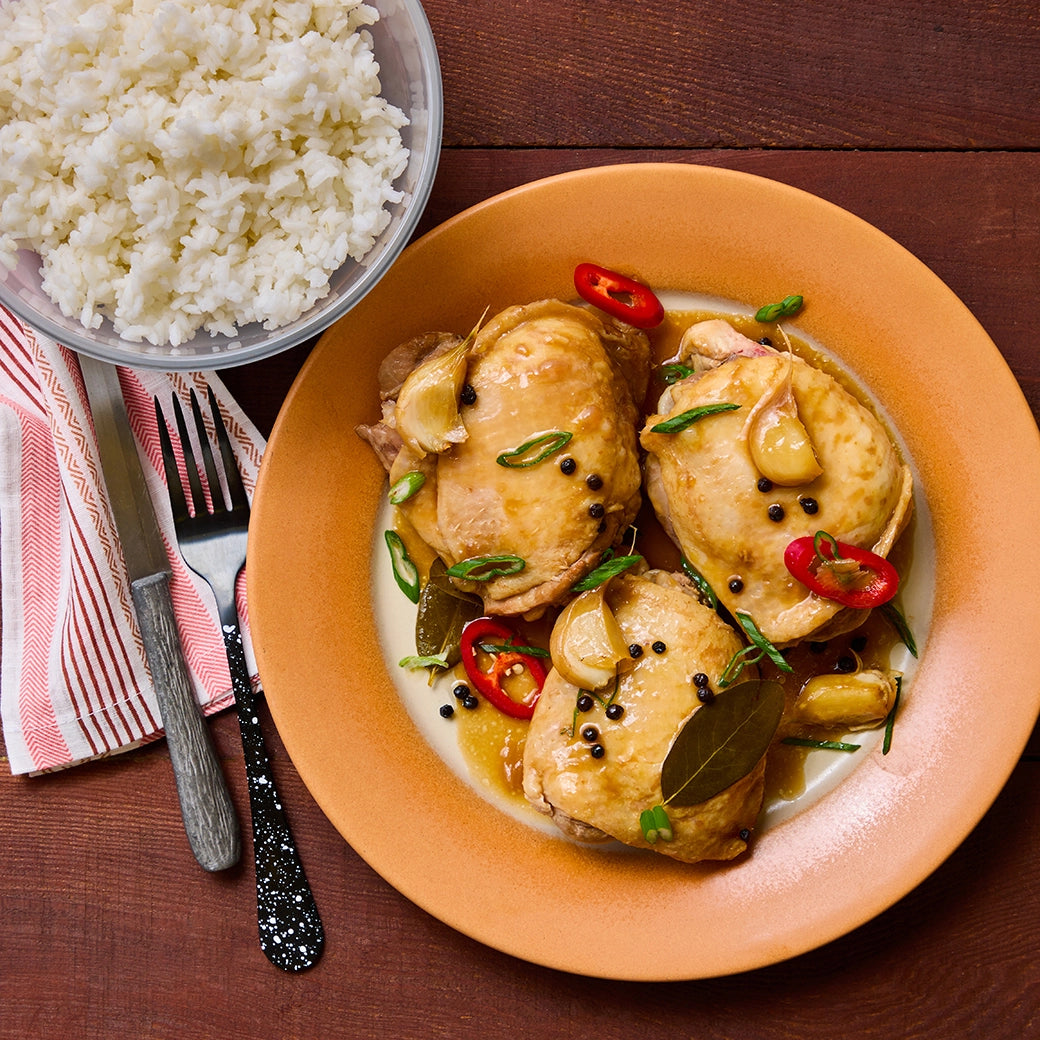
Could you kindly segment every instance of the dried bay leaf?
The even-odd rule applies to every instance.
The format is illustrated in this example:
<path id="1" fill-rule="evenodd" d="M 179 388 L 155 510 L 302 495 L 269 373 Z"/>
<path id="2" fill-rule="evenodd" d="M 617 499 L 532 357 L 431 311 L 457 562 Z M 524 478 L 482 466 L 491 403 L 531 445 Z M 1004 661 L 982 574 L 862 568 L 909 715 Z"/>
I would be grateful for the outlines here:
<path id="1" fill-rule="evenodd" d="M 784 705 L 783 686 L 773 681 L 749 680 L 717 693 L 713 701 L 699 708 L 678 733 L 663 763 L 661 781 L 664 803 L 679 806 L 692 806 L 708 800 L 751 772 L 767 750 L 779 724 Z"/>
<path id="2" fill-rule="evenodd" d="M 480 598 L 457 589 L 447 576 L 444 563 L 438 557 L 431 566 L 429 578 L 421 592 L 416 623 L 416 646 L 417 654 L 425 657 L 446 654 L 449 668 L 459 661 L 459 642 L 463 626 L 483 614 L 483 606 Z"/>

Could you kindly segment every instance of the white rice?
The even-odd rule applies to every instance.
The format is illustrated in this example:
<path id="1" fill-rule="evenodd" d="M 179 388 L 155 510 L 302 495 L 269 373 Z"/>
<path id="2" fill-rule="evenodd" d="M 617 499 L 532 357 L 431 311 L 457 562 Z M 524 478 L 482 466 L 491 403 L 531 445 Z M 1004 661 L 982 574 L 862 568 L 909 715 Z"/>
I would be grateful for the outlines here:
<path id="1" fill-rule="evenodd" d="M 399 131 L 408 119 L 384 100 L 367 27 L 379 13 L 356 0 L 10 0 L 0 7 L 0 260 L 13 267 L 17 249 L 29 248 L 42 256 L 43 288 L 65 315 L 95 329 L 106 316 L 124 339 L 177 346 L 201 329 L 233 336 L 235 327 L 258 321 L 270 330 L 291 322 L 328 294 L 330 275 L 347 261 L 361 261 L 391 218 L 386 206 L 403 198 L 393 186 L 409 159 Z"/>

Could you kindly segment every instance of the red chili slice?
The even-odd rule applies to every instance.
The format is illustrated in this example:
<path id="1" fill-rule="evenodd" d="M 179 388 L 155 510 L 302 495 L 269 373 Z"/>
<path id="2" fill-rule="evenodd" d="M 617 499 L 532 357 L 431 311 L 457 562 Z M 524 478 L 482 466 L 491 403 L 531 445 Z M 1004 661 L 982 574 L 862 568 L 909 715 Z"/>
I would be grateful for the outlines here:
<path id="1" fill-rule="evenodd" d="M 660 324 L 664 316 L 664 308 L 652 290 L 647 286 L 624 275 L 591 263 L 580 263 L 574 271 L 574 285 L 582 299 L 612 316 L 641 329 L 653 328 Z"/>
<path id="2" fill-rule="evenodd" d="M 870 551 L 836 540 L 825 532 L 792 540 L 785 550 L 784 561 L 790 573 L 819 596 L 856 609 L 870 609 L 881 605 L 892 599 L 898 591 L 899 577 L 895 567 L 886 559 Z"/>
<path id="3" fill-rule="evenodd" d="M 540 658 L 510 648 L 517 638 L 515 632 L 502 621 L 485 617 L 470 622 L 463 630 L 460 641 L 461 660 L 469 680 L 481 695 L 498 710 L 511 717 L 521 719 L 531 719 L 547 675 L 547 669 Z M 535 690 L 522 701 L 514 700 L 502 685 L 507 675 L 515 665 L 522 665 L 536 684 Z M 492 662 L 489 670 L 483 669 L 477 655 L 483 643 L 503 648 L 492 653 Z"/>

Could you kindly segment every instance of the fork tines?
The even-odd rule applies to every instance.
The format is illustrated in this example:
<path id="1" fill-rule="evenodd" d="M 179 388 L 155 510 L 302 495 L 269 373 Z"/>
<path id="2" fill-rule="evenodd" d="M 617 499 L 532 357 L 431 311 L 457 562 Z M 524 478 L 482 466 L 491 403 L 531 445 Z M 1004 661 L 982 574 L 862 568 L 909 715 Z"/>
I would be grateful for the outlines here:
<path id="1" fill-rule="evenodd" d="M 163 460 L 175 524 L 182 523 L 192 516 L 242 512 L 248 515 L 249 503 L 236 462 L 232 445 L 221 415 L 212 387 L 207 386 L 208 400 L 213 419 L 213 429 L 220 452 L 224 482 L 220 479 L 205 422 L 194 387 L 190 392 L 190 406 L 212 504 L 207 504 L 206 496 L 181 403 L 175 395 L 172 399 L 172 407 L 183 454 L 192 507 L 189 511 L 176 454 L 172 444 L 168 426 L 158 398 L 154 401 Z M 230 510 L 225 499 L 225 483 L 230 497 Z"/>

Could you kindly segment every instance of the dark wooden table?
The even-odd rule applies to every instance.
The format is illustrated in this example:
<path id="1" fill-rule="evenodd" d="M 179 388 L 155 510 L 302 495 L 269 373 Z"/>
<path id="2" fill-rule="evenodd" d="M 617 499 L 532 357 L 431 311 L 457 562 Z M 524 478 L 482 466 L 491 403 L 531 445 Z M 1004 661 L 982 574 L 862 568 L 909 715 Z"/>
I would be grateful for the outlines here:
<path id="1" fill-rule="evenodd" d="M 738 977 L 670 984 L 629 984 L 577 978 L 536 967 L 482 947 L 420 911 L 383 882 L 334 831 L 304 789 L 265 715 L 275 768 L 327 926 L 328 947 L 319 967 L 300 977 L 282 976 L 257 949 L 251 864 L 217 877 L 203 873 L 192 860 L 180 824 L 165 744 L 43 779 L 0 777 L 0 805 L 5 851 L 0 889 L 0 1036 L 7 1038 L 557 1038 L 915 1038 L 1040 1036 L 1040 736 L 1035 734 L 1003 793 L 971 836 L 927 881 L 874 921 L 817 951 Z M 1040 416 L 1040 9 L 1034 0 L 882 0 L 872 3 L 753 0 L 647 0 L 606 3 L 589 0 L 425 0 L 443 64 L 446 115 L 443 157 L 422 230 L 503 189 L 556 172 L 639 159 L 709 164 L 754 172 L 806 189 L 863 217 L 909 248 L 951 286 L 986 327 Z M 307 349 L 225 373 L 226 382 L 266 433 Z M 230 712 L 211 722 L 243 819 L 247 804 L 236 723 Z"/>

